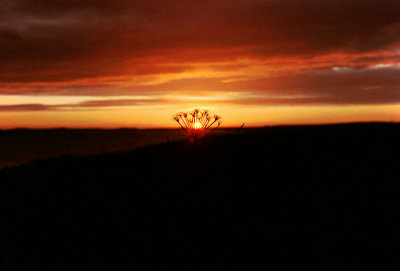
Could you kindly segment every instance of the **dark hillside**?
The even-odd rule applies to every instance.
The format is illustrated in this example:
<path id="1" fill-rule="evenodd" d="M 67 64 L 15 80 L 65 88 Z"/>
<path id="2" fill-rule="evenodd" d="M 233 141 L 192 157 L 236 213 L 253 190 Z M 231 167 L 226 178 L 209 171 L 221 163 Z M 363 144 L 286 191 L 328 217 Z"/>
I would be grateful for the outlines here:
<path id="1" fill-rule="evenodd" d="M 58 129 L 40 130 L 16 129 L 14 130 L 0 130 L 0 169 L 9 166 L 13 166 L 27 163 L 35 160 L 55 157 L 63 155 L 92 155 L 107 152 L 117 152 L 129 150 L 136 148 L 167 142 L 167 140 L 175 140 L 182 139 L 181 132 L 177 129 L 151 129 L 147 130 L 133 129 L 101 130 L 103 129 Z"/>
<path id="2" fill-rule="evenodd" d="M 30 164 L 0 171 L 0 210 L 2 219 L 0 234 L 0 270 L 77 270 L 180 269 L 219 270 L 223 269 L 274 270 L 343 270 L 399 270 L 400 266 L 400 142 L 400 124 L 369 123 L 340 125 L 283 127 L 265 128 L 242 134 L 213 136 L 196 143 L 176 142 L 138 149 L 134 151 L 83 157 L 64 157 L 34 162 Z"/>

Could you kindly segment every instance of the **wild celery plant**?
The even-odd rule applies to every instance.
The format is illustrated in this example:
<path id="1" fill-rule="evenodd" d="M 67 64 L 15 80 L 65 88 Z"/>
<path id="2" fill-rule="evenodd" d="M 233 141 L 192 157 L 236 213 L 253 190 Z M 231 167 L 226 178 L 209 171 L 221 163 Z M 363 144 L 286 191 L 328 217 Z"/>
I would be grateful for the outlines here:
<path id="1" fill-rule="evenodd" d="M 205 136 L 209 134 L 216 129 L 220 127 L 222 121 L 220 116 L 216 115 L 211 115 L 208 110 L 202 110 L 196 109 L 191 112 L 187 113 L 184 112 L 178 113 L 174 116 L 174 120 L 178 123 L 184 132 L 187 137 L 192 141 L 194 141 Z"/>

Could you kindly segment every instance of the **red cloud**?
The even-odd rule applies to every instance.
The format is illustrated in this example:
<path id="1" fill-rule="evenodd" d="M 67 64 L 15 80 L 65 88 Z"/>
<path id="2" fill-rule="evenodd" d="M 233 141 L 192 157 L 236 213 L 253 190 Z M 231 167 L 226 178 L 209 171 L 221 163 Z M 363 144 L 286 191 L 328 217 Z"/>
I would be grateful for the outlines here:
<path id="1" fill-rule="evenodd" d="M 400 14 L 398 3 L 393 0 L 346 0 L 324 1 L 318 0 L 242 1 L 130 1 L 126 0 L 100 1 L 3 0 L 0 9 L 0 93 L 16 94 L 113 95 L 173 91 L 179 92 L 222 91 L 305 95 L 305 100 L 295 100 L 300 103 L 329 103 L 333 104 L 352 103 L 391 103 L 398 100 L 399 68 L 369 69 L 372 65 L 399 62 Z M 346 72 L 339 72 L 335 67 L 350 67 Z M 266 103 L 277 103 L 274 99 L 261 99 Z"/>

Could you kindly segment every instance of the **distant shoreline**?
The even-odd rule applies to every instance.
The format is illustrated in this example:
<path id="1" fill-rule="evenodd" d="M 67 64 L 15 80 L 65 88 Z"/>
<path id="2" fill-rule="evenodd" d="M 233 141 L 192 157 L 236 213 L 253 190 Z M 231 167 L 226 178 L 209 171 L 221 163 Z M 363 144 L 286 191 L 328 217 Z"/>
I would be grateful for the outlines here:
<path id="1" fill-rule="evenodd" d="M 0 128 L 0 132 L 3 131 L 40 131 L 63 130 L 79 130 L 83 131 L 98 130 L 107 131 L 130 130 L 141 130 L 139 131 L 148 130 L 180 130 L 180 127 L 164 127 L 148 128 L 126 127 L 117 128 L 85 127 L 79 128 L 81 127 L 71 127 L 37 128 L 19 127 L 17 128 Z M 339 125 L 376 124 L 400 124 L 400 122 L 390 121 L 363 121 L 359 122 L 343 122 L 321 123 L 304 123 L 282 124 L 261 125 L 257 126 L 249 126 L 245 125 L 242 129 L 254 129 L 270 127 L 293 127 L 316 126 L 324 126 Z M 240 126 L 227 126 L 225 127 L 223 126 L 219 129 L 236 129 L 240 127 Z"/>

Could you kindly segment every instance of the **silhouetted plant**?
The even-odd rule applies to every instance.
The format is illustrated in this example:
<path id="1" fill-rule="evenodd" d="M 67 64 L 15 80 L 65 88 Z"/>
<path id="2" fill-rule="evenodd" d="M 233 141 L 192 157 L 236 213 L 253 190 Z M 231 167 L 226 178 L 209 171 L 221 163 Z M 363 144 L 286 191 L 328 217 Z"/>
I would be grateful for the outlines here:
<path id="1" fill-rule="evenodd" d="M 185 133 L 186 136 L 192 141 L 205 136 L 209 134 L 214 130 L 220 127 L 222 121 L 220 115 L 211 115 L 208 110 L 202 110 L 196 109 L 191 112 L 187 113 L 184 112 L 178 113 L 174 116 L 174 119 L 180 126 Z"/>

